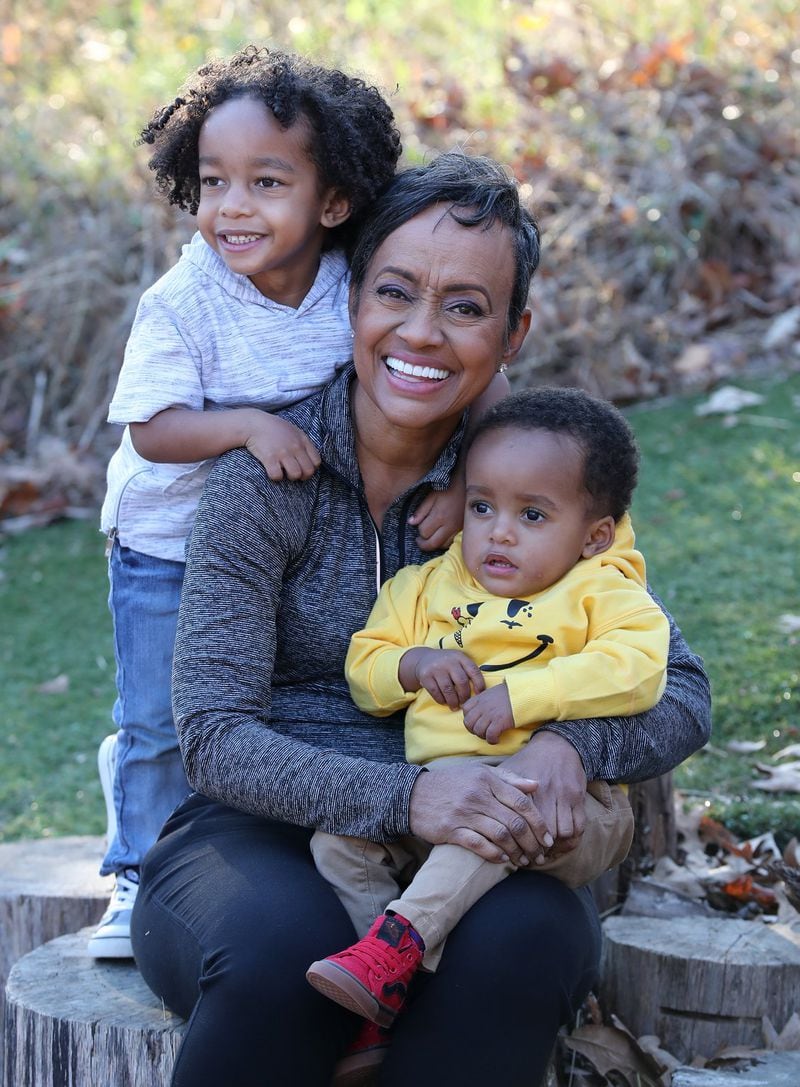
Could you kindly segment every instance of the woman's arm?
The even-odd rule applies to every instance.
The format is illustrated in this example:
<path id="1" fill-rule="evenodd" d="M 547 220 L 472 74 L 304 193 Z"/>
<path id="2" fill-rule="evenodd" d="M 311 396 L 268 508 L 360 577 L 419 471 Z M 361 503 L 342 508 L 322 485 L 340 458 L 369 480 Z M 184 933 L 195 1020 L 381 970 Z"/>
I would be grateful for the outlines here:
<path id="1" fill-rule="evenodd" d="M 633 782 L 656 777 L 671 770 L 708 741 L 711 730 L 711 704 L 710 687 L 701 659 L 692 653 L 675 622 L 663 607 L 662 601 L 653 596 L 666 615 L 670 626 L 670 638 L 666 688 L 659 702 L 651 709 L 634 716 L 551 722 L 544 729 L 565 738 L 578 752 L 588 779 Z"/>
<path id="2" fill-rule="evenodd" d="M 659 776 L 672 769 L 707 742 L 711 728 L 710 687 L 700 658 L 692 654 L 674 620 L 665 611 L 670 627 L 670 648 L 667 671 L 667 685 L 659 702 L 651 709 L 631 717 L 618 717 L 552 722 L 539 729 L 519 752 L 507 760 L 505 765 L 514 772 L 537 781 L 536 804 L 554 835 L 558 852 L 574 847 L 585 823 L 585 790 L 587 780 L 637 781 Z"/>

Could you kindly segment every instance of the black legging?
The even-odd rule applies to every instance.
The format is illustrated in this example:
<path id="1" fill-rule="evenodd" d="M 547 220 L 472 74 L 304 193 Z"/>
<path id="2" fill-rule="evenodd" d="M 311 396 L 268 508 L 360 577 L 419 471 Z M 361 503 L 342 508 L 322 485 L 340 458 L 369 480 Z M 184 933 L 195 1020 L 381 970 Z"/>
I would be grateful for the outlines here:
<path id="1" fill-rule="evenodd" d="M 146 859 L 133 918 L 132 937 L 137 962 L 147 983 L 169 1008 L 190 1020 L 171 1081 L 174 1087 L 328 1087 L 333 1066 L 359 1026 L 357 1018 L 317 993 L 304 979 L 309 963 L 351 944 L 355 932 L 334 893 L 316 872 L 309 850 L 309 831 L 252 817 L 194 795 L 178 808 Z M 505 879 L 471 909 L 450 936 L 437 974 L 416 976 L 408 1009 L 399 1017 L 380 1077 L 381 1085 L 435 1085 L 533 1087 L 542 1079 L 559 1025 L 569 1021 L 595 979 L 600 947 L 599 922 L 588 891 L 574 893 L 548 875 L 520 873 Z"/>

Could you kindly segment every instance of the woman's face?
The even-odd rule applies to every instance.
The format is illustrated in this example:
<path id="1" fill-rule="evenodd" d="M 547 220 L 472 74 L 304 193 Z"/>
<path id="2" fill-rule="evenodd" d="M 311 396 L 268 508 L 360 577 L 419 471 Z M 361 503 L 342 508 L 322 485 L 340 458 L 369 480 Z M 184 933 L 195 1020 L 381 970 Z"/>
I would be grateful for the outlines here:
<path id="1" fill-rule="evenodd" d="M 436 205 L 419 214 L 387 237 L 374 254 L 358 298 L 353 300 L 354 358 L 361 391 L 391 424 L 415 428 L 444 424 L 455 426 L 463 411 L 483 392 L 501 363 L 516 355 L 527 330 L 529 319 L 527 313 L 516 331 L 507 335 L 507 317 L 515 270 L 512 239 L 509 229 L 496 223 L 488 229 L 461 226 L 446 211 L 446 205 Z"/>

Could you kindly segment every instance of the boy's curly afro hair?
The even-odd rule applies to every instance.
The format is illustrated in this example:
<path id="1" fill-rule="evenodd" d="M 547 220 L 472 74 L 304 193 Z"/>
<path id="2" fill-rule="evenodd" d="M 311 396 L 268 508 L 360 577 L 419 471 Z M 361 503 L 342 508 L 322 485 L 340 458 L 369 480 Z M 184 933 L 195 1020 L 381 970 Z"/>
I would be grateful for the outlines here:
<path id="1" fill-rule="evenodd" d="M 294 55 L 250 45 L 228 59 L 210 61 L 189 78 L 181 94 L 171 104 L 157 111 L 142 131 L 139 142 L 152 145 L 155 150 L 148 164 L 155 174 L 157 187 L 171 203 L 196 215 L 200 196 L 198 149 L 200 130 L 210 110 L 230 99 L 248 97 L 262 102 L 285 130 L 303 118 L 311 130 L 308 152 L 318 171 L 320 188 L 334 188 L 347 195 L 351 203 L 351 215 L 342 225 L 330 231 L 330 244 L 350 245 L 362 216 L 391 181 L 401 152 L 400 136 L 391 110 L 377 89 L 338 70 L 321 67 Z"/>
<path id="2" fill-rule="evenodd" d="M 613 405 L 576 388 L 539 387 L 510 394 L 491 407 L 479 420 L 471 437 L 470 448 L 487 432 L 506 429 L 541 430 L 564 435 L 572 439 L 584 453 L 584 487 L 592 502 L 592 508 L 598 516 L 611 516 L 618 522 L 629 507 L 637 481 L 639 456 L 635 437 L 627 421 Z"/>

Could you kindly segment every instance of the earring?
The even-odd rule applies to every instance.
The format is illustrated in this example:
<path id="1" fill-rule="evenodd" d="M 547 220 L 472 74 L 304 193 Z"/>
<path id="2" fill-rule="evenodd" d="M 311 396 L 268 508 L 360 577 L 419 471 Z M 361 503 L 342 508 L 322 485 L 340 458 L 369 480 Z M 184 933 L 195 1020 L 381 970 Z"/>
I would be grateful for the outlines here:
<path id="1" fill-rule="evenodd" d="M 504 362 L 499 364 L 497 371 L 497 373 L 505 373 L 507 369 L 507 363 Z"/>

